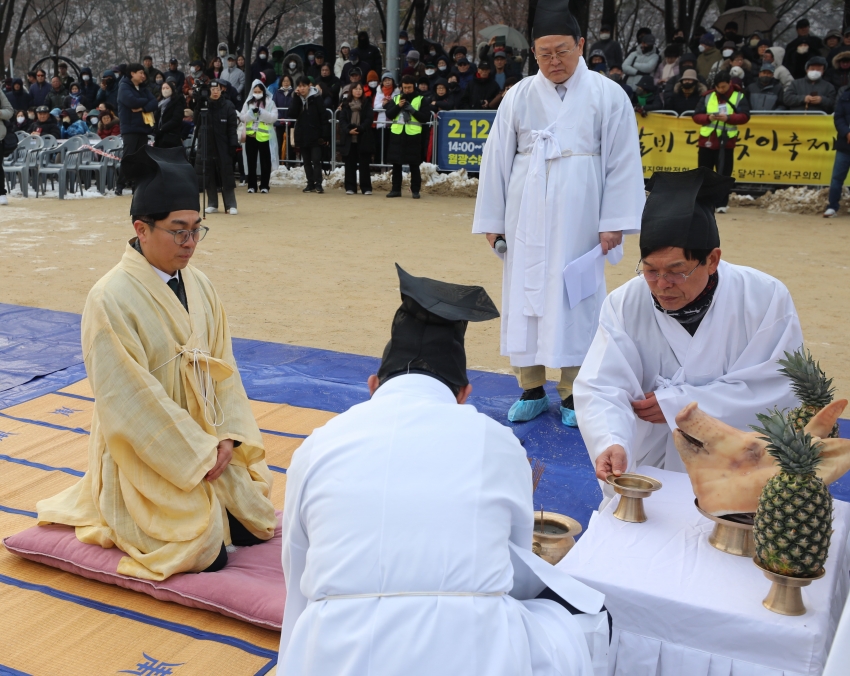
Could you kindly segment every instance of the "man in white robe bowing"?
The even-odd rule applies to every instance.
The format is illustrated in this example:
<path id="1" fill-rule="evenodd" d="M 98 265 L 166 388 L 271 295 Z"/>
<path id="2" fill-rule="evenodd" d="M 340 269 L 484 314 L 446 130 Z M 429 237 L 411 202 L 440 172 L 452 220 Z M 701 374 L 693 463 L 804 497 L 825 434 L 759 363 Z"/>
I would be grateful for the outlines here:
<path id="1" fill-rule="evenodd" d="M 409 275 L 398 268 L 402 304 L 394 317 L 391 336 L 377 374 L 368 378 L 371 401 L 355 406 L 315 431 L 295 453 L 288 471 L 283 521 L 283 565 L 287 590 L 277 675 L 282 676 L 480 676 L 605 675 L 608 639 L 607 613 L 601 611 L 603 596 L 532 554 L 533 509 L 531 472 L 524 450 L 510 430 L 465 404 L 472 388 L 467 378 L 464 336 L 468 322 L 493 319 L 499 314 L 482 287 L 465 287 Z M 595 646 L 593 663 L 588 644 Z"/>
<path id="2" fill-rule="evenodd" d="M 758 421 L 755 415 L 775 406 L 782 408 L 797 405 L 789 380 L 780 373 L 777 360 L 799 348 L 803 341 L 800 324 L 790 293 L 780 281 L 755 269 L 723 262 L 713 200 L 717 194 L 727 194 L 735 180 L 702 168 L 680 173 L 656 172 L 647 184 L 651 192 L 643 214 L 637 277 L 612 292 L 605 301 L 596 335 L 575 384 L 575 398 L 581 432 L 600 481 L 644 464 L 684 473 L 685 467 L 672 441 L 676 413 L 695 400 L 701 410 L 733 427 L 746 431 Z M 605 483 L 602 488 L 608 498 L 613 495 Z"/>
<path id="3" fill-rule="evenodd" d="M 82 345 L 87 374 L 95 397 L 87 473 L 77 484 L 37 505 L 39 523 L 74 525 L 79 541 L 106 548 L 117 547 L 127 555 L 119 561 L 119 574 L 158 581 L 177 573 L 221 570 L 227 563 L 226 545 L 255 545 L 272 538 L 277 521 L 269 495 L 273 478 L 266 464 L 262 439 L 233 358 L 228 322 L 218 295 L 206 276 L 188 263 L 208 228 L 201 225 L 197 178 L 182 149 L 144 148 L 125 158 L 121 168 L 136 184 L 130 213 L 137 236 L 128 243 L 120 263 L 95 284 L 88 296 L 82 318 Z"/>
<path id="4" fill-rule="evenodd" d="M 631 103 L 620 85 L 588 69 L 582 57 L 584 44 L 577 21 L 568 11 L 569 0 L 538 0 L 533 28 L 534 54 L 541 70 L 513 87 L 501 103 L 484 150 L 472 232 L 485 234 L 491 247 L 500 236 L 506 241 L 502 295 L 501 354 L 509 356 L 523 393 L 507 415 L 512 422 L 530 420 L 549 408 L 549 399 L 544 390 L 546 367 L 561 369 L 558 387 L 563 424 L 576 426 L 571 385 L 591 343 L 606 292 L 604 279 L 594 283 L 586 298 L 569 300 L 563 275 L 566 265 L 587 254 L 603 256 L 620 246 L 624 234 L 638 233 L 644 198 L 644 182 L 635 117 Z"/>

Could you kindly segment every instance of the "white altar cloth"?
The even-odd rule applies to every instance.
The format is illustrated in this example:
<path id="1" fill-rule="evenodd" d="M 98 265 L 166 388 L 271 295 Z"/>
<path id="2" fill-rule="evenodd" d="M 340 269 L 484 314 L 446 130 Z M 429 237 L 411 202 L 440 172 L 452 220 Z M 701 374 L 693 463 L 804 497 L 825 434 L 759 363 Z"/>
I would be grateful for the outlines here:
<path id="1" fill-rule="evenodd" d="M 649 521 L 642 524 L 624 523 L 613 516 L 619 496 L 591 519 L 587 532 L 557 567 L 606 594 L 606 605 L 613 618 L 613 637 L 609 655 L 608 676 L 821 676 L 850 585 L 847 539 L 850 504 L 834 500 L 834 531 L 825 576 L 802 590 L 807 614 L 792 618 L 768 611 L 761 604 L 771 585 L 751 559 L 722 553 L 709 545 L 708 536 L 714 524 L 699 514 L 694 505 L 694 497 L 688 475 L 644 466 L 636 471 L 657 478 L 664 487 L 644 501 Z"/>

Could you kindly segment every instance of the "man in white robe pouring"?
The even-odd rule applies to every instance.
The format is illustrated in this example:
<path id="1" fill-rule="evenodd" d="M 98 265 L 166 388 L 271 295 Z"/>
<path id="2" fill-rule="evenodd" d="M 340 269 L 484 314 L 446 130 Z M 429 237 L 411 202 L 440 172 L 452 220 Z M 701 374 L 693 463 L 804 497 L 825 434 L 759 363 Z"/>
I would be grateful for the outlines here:
<path id="1" fill-rule="evenodd" d="M 608 641 L 607 615 L 602 609 L 603 596 L 532 554 L 533 509 L 531 472 L 524 450 L 510 430 L 465 404 L 472 388 L 467 378 L 464 337 L 468 321 L 490 320 L 499 314 L 482 287 L 466 287 L 412 276 L 398 268 L 402 303 L 393 320 L 392 333 L 377 374 L 368 378 L 371 401 L 355 406 L 313 433 L 295 453 L 288 472 L 282 531 L 282 555 L 287 593 L 280 648 L 278 676 L 431 676 L 442 674 L 481 676 L 604 675 Z"/>
<path id="2" fill-rule="evenodd" d="M 608 256 L 612 263 L 619 261 L 623 234 L 638 233 L 644 199 L 643 176 L 635 116 L 627 95 L 615 82 L 588 70 L 582 57 L 584 42 L 576 19 L 569 13 L 568 0 L 539 0 L 533 25 L 534 53 L 541 70 L 512 88 L 502 101 L 484 150 L 472 232 L 485 234 L 492 247 L 500 237 L 505 240 L 501 338 L 501 353 L 509 357 L 524 393 L 509 411 L 508 420 L 518 422 L 532 419 L 549 408 L 549 399 L 543 388 L 546 378 L 545 367 L 562 369 L 558 386 L 563 424 L 576 426 L 571 385 L 590 345 L 606 292 L 604 278 L 594 279 L 584 297 L 568 297 L 564 277 L 565 267 L 583 256 Z"/>
<path id="3" fill-rule="evenodd" d="M 600 481 L 644 464 L 684 473 L 685 467 L 672 441 L 676 414 L 689 403 L 696 401 L 700 409 L 735 428 L 749 431 L 749 425 L 757 423 L 756 414 L 776 406 L 783 409 L 797 404 L 788 379 L 781 374 L 776 360 L 799 348 L 803 341 L 800 323 L 789 291 L 779 280 L 757 270 L 722 261 L 719 234 L 713 209 L 716 194 L 727 194 L 735 180 L 702 168 L 680 173 L 658 172 L 649 181 L 650 194 L 643 214 L 637 277 L 611 293 L 604 302 L 598 330 L 575 384 L 575 401 L 582 434 Z M 609 497 L 608 487 L 603 482 L 603 492 Z"/>

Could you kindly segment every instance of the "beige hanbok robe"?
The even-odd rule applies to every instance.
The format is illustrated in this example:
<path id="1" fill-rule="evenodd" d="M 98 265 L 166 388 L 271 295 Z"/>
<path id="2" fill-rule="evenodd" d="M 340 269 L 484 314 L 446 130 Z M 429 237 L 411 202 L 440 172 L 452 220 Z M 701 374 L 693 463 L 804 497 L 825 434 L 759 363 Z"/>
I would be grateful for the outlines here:
<path id="1" fill-rule="evenodd" d="M 180 572 L 205 570 L 216 559 L 223 543 L 231 544 L 225 508 L 259 539 L 271 539 L 277 520 L 269 497 L 273 478 L 266 464 L 262 439 L 234 361 L 226 314 L 212 285 L 206 276 L 191 265 L 182 271 L 189 313 L 142 255 L 128 245 L 121 262 L 101 279 L 89 293 L 82 319 L 82 343 L 86 369 L 95 397 L 87 473 L 75 486 L 37 504 L 39 524 L 58 523 L 75 526 L 79 541 L 104 547 L 116 546 L 128 555 L 119 562 L 118 573 L 158 581 Z M 242 442 L 222 476 L 211 483 L 203 477 L 216 463 L 218 442 L 227 438 Z M 210 377 L 215 397 L 203 395 L 204 382 Z"/>

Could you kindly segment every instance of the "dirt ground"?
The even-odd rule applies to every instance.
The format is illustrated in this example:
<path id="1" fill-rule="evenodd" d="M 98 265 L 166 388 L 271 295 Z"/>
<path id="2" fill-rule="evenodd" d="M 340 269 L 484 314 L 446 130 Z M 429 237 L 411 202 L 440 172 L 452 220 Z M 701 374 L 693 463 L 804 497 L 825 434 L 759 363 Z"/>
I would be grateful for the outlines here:
<path id="1" fill-rule="evenodd" d="M 340 189 L 321 194 L 303 194 L 296 188 L 273 188 L 269 195 L 247 195 L 243 187 L 237 191 L 239 216 L 210 215 L 205 222 L 212 230 L 199 247 L 193 262 L 209 275 L 223 299 L 235 336 L 379 356 L 388 338 L 392 316 L 400 301 L 394 261 L 413 274 L 484 286 L 499 306 L 501 295 L 501 264 L 482 238 L 470 234 L 475 199 L 424 195 L 418 202 L 406 197 L 387 201 L 382 192 L 371 196 L 346 196 Z M 80 313 L 91 285 L 117 263 L 132 232 L 129 216 L 130 197 L 60 200 L 53 198 L 11 198 L 9 207 L 0 207 L 0 302 Z M 836 383 L 839 395 L 850 397 L 850 219 L 774 213 L 751 208 L 733 208 L 719 219 L 724 259 L 755 267 L 781 279 L 792 292 L 809 346 Z M 499 355 L 499 322 L 470 324 L 467 341 L 470 368 L 509 372 L 508 360 Z M 616 268 L 607 267 L 609 291 L 631 278 L 638 258 L 637 237 L 628 237 L 625 260 Z"/>

